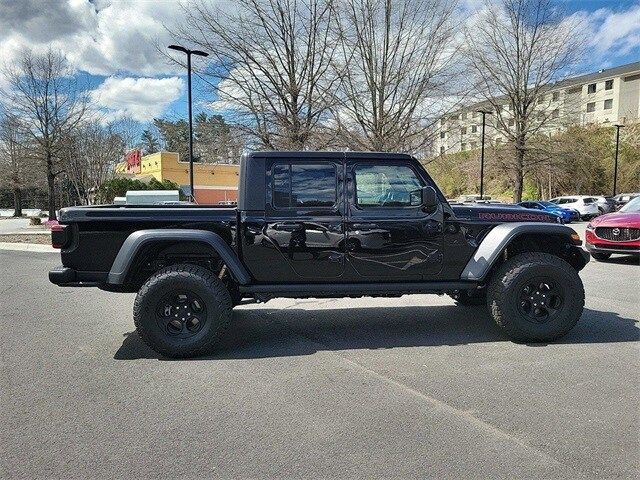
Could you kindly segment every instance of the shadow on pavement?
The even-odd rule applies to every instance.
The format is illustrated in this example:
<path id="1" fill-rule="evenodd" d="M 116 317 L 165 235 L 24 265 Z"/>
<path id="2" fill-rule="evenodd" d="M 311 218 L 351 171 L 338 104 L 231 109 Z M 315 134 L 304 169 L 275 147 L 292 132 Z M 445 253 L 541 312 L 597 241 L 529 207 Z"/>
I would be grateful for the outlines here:
<path id="1" fill-rule="evenodd" d="M 598 263 L 622 264 L 635 265 L 640 266 L 640 257 L 633 255 L 614 255 L 608 259 Z M 596 260 L 591 260 L 594 261 Z"/>
<path id="2" fill-rule="evenodd" d="M 325 350 L 380 349 L 421 346 L 426 347 L 507 341 L 498 330 L 485 308 L 445 306 L 429 307 L 410 306 L 406 307 L 307 310 L 297 309 L 269 310 L 234 310 L 233 321 L 214 355 L 192 360 L 223 359 L 242 359 L 308 355 Z M 582 319 L 570 333 L 555 343 L 566 344 L 631 342 L 640 340 L 640 331 L 636 326 L 637 320 L 621 317 L 613 312 L 602 312 L 585 308 Z M 114 357 L 117 361 L 149 358 L 164 359 L 144 344 L 135 332 L 129 332 Z M 545 344 L 531 344 L 542 348 Z"/>

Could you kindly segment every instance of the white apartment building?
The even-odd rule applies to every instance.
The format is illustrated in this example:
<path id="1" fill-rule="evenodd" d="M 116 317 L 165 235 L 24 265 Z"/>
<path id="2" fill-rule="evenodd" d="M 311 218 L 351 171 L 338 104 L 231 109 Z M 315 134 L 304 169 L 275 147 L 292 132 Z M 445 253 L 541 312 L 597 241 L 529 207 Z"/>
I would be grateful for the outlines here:
<path id="1" fill-rule="evenodd" d="M 538 117 L 546 120 L 541 132 L 549 134 L 571 125 L 635 123 L 640 121 L 640 62 L 633 63 L 563 80 L 551 86 L 539 100 L 536 108 Z M 436 137 L 433 145 L 432 156 L 480 148 L 481 141 L 482 117 L 478 110 L 492 110 L 486 102 L 479 102 L 463 108 L 448 116 L 441 118 L 437 125 Z M 504 137 L 496 127 L 496 114 L 486 115 L 486 142 L 496 144 L 504 141 Z M 509 117 L 509 106 L 506 101 L 501 115 L 510 128 L 515 123 Z"/>

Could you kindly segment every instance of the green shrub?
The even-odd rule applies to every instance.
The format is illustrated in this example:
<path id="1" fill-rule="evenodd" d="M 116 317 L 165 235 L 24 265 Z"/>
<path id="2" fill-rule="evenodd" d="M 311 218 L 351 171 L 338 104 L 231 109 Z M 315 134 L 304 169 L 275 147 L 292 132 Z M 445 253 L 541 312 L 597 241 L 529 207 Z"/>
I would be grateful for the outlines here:
<path id="1" fill-rule="evenodd" d="M 34 216 L 35 217 L 30 217 L 30 225 L 34 226 L 41 225 L 42 223 L 42 221 L 40 217 Z"/>

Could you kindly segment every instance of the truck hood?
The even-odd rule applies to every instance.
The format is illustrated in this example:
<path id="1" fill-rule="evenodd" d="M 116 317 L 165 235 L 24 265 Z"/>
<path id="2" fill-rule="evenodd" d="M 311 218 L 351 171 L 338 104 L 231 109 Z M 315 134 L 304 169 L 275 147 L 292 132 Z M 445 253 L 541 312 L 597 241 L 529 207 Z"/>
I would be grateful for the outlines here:
<path id="1" fill-rule="evenodd" d="M 540 211 L 528 209 L 515 205 L 490 205 L 474 204 L 472 205 L 453 205 L 451 206 L 457 218 L 484 221 L 495 223 L 518 222 L 542 222 L 559 223 L 559 216 L 550 212 Z"/>

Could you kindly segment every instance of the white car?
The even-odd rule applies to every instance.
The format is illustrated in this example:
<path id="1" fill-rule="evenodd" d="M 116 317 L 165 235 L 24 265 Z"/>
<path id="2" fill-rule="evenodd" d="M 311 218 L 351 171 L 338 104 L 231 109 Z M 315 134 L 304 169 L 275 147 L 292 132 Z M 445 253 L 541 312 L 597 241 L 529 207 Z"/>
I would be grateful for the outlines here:
<path id="1" fill-rule="evenodd" d="M 564 208 L 577 210 L 580 214 L 581 219 L 586 220 L 597 216 L 601 213 L 598 207 L 597 198 L 593 196 L 586 196 L 575 195 L 571 196 L 563 196 L 550 199 L 549 201 L 558 205 Z"/>

